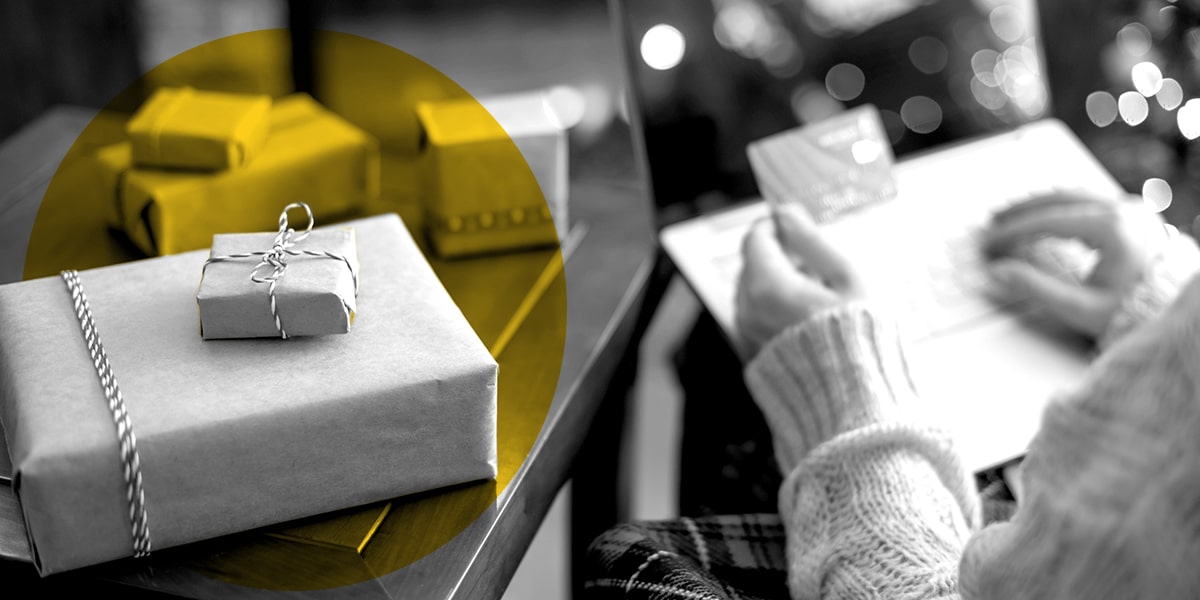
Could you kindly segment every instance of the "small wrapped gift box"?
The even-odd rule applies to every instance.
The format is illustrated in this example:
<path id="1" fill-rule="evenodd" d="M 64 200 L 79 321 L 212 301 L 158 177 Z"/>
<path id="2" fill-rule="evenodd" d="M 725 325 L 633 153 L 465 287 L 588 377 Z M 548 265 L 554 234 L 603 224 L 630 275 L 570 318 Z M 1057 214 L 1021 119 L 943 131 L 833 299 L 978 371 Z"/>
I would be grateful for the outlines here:
<path id="1" fill-rule="evenodd" d="M 127 124 L 127 133 L 131 141 L 133 162 L 140 167 L 193 169 L 211 171 L 237 168 L 247 165 L 260 152 L 269 132 L 271 100 L 269 96 L 204 91 L 183 87 L 179 88 L 160 88 L 142 105 Z"/>
<path id="2" fill-rule="evenodd" d="M 271 131 L 260 154 L 248 165 L 238 170 L 204 173 L 132 168 L 116 176 L 116 209 L 111 218 L 138 248 L 150 255 L 163 255 L 210 247 L 213 234 L 257 232 L 277 218 L 279 207 L 299 198 L 305 200 L 319 220 L 357 215 L 379 194 L 379 154 L 376 140 L 326 109 L 306 95 L 298 94 L 276 101 L 270 115 Z M 97 152 L 98 186 L 113 179 L 112 171 L 119 168 L 119 150 Z"/>
<path id="3" fill-rule="evenodd" d="M 566 231 L 567 161 L 566 134 L 541 92 L 484 98 L 479 101 L 464 99 L 419 103 L 416 110 L 427 141 L 422 168 L 427 231 L 435 251 L 445 258 L 549 245 L 554 245 Z"/>
<path id="4" fill-rule="evenodd" d="M 154 550 L 496 475 L 496 363 L 459 310 L 396 215 L 387 215 L 344 223 L 355 230 L 364 279 L 358 297 L 361 310 L 351 334 L 288 339 L 203 340 L 196 332 L 197 279 L 210 253 L 198 251 L 79 272 L 79 281 L 126 409 L 127 422 L 135 436 L 148 541 L 139 545 Z M 45 278 L 0 286 L 0 414 L 12 460 L 14 491 L 18 494 L 39 572 L 48 574 L 133 555 L 135 550 L 119 434 L 68 287 L 61 278 Z"/>
<path id="5" fill-rule="evenodd" d="M 280 218 L 280 231 L 276 233 L 214 235 L 210 256 L 204 267 L 197 296 L 202 338 L 207 339 L 270 337 L 290 337 L 348 333 L 355 317 L 358 274 L 359 270 L 354 229 L 343 227 L 297 233 L 289 226 L 286 208 Z M 297 204 L 287 207 L 308 209 L 307 205 Z M 309 230 L 313 222 L 309 213 Z"/>

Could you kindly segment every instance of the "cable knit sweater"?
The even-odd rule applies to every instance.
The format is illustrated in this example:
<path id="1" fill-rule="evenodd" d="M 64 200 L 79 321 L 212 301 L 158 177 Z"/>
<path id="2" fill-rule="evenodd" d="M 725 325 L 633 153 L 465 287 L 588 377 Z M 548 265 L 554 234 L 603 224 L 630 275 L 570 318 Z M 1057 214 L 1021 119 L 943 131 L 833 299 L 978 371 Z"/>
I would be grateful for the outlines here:
<path id="1" fill-rule="evenodd" d="M 918 397 L 895 324 L 867 304 L 848 305 L 816 315 L 773 339 L 746 368 L 746 382 L 771 427 L 778 461 L 786 476 L 780 492 L 780 509 L 788 536 L 789 588 L 794 599 L 821 598 L 1200 598 L 1200 278 L 1184 286 L 1200 261 L 1192 239 L 1179 235 L 1121 306 L 1100 342 L 1103 352 L 1081 387 L 1050 402 L 1021 470 L 1022 497 L 1012 521 L 980 529 L 980 510 L 972 476 L 959 460 L 947 433 L 908 418 Z M 1161 317 L 1139 326 L 1165 309 Z"/>

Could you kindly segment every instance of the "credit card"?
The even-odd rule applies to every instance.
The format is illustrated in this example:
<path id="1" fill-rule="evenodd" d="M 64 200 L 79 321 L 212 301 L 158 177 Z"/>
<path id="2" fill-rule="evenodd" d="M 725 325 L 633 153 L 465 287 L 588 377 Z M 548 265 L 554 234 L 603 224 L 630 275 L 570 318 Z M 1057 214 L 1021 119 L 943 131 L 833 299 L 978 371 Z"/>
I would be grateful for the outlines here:
<path id="1" fill-rule="evenodd" d="M 831 117 L 754 141 L 747 146 L 747 154 L 761 194 L 772 204 L 797 203 L 804 207 L 817 222 L 828 222 L 847 212 L 889 200 L 896 196 L 897 190 L 892 168 L 894 157 L 878 111 L 873 105 L 862 105 Z"/>

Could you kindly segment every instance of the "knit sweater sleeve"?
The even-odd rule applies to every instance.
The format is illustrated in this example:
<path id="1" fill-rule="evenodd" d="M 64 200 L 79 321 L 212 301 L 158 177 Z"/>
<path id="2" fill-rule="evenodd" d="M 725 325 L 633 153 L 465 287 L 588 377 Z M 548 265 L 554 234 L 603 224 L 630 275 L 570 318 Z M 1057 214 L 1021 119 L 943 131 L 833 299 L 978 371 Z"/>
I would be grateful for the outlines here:
<path id="1" fill-rule="evenodd" d="M 786 478 L 780 490 L 780 510 L 788 537 L 789 587 L 794 598 L 837 597 L 872 598 L 935 598 L 956 596 L 959 561 L 964 544 L 979 522 L 979 507 L 971 476 L 960 462 L 945 432 L 907 419 L 917 398 L 895 324 L 865 305 L 849 305 L 821 313 L 775 337 L 746 368 L 746 382 L 771 427 L 777 456 Z"/>
<path id="2" fill-rule="evenodd" d="M 1018 510 L 1009 522 L 986 527 L 969 541 L 961 567 L 960 582 L 964 598 L 1195 598 L 1200 585 L 1200 462 L 1200 279 L 1193 279 L 1164 314 L 1123 338 L 1094 364 L 1081 388 L 1050 403 L 1020 471 L 1022 492 Z"/>

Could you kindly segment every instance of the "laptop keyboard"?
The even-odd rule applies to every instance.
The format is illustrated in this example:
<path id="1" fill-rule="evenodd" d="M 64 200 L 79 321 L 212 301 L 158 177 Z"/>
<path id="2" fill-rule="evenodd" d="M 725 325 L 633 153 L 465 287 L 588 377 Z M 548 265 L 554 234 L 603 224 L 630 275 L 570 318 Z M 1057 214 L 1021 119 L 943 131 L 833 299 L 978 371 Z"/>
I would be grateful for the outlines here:
<path id="1" fill-rule="evenodd" d="M 1037 151 L 1025 155 L 999 154 L 989 146 L 967 147 L 954 154 L 941 153 L 930 166 L 918 164 L 924 159 L 911 160 L 898 174 L 899 198 L 841 216 L 822 226 L 823 233 L 860 271 L 872 297 L 895 312 L 910 341 L 919 341 L 1010 313 L 1031 310 L 1035 307 L 1011 300 L 995 289 L 982 248 L 982 236 L 993 214 L 1015 203 L 1059 190 L 1086 189 L 1101 196 L 1113 196 L 1121 190 L 1084 153 L 1059 155 L 1050 160 Z M 755 203 L 701 220 L 704 243 L 687 250 L 706 257 L 707 272 L 691 274 L 701 289 L 721 289 L 723 293 L 705 300 L 722 319 L 732 319 L 736 282 L 741 270 L 741 240 L 753 221 L 767 216 L 766 205 Z M 1027 245 L 1018 257 L 1060 278 L 1077 282 L 1089 273 L 1097 258 L 1094 251 L 1073 240 L 1047 239 Z M 980 163 L 996 165 L 985 181 Z M 1028 147 L 1038 149 L 1044 145 L 1033 139 Z"/>
<path id="2" fill-rule="evenodd" d="M 911 268 L 902 269 L 899 291 L 892 299 L 908 337 L 914 341 L 938 335 L 991 316 L 1001 311 L 1016 312 L 1023 310 L 1021 299 L 1015 299 L 995 288 L 988 270 L 988 261 L 983 252 L 982 240 L 991 212 L 959 216 L 966 221 L 953 225 L 943 224 L 943 228 L 950 233 L 939 239 L 935 234 L 933 241 L 907 260 Z M 1090 270 L 1096 259 L 1095 252 L 1081 243 L 1072 240 L 1044 239 L 1025 245 L 1015 256 L 1058 278 L 1075 283 L 1080 282 Z M 993 205 L 993 211 L 1023 200 L 1026 195 L 1001 199 Z"/>
<path id="3" fill-rule="evenodd" d="M 1017 194 L 975 204 L 972 208 L 958 211 L 942 210 L 936 216 L 922 215 L 908 207 L 896 207 L 891 218 L 872 218 L 870 223 L 834 224 L 825 231 L 834 245 L 848 255 L 851 262 L 859 267 L 872 297 L 881 300 L 895 313 L 910 340 L 917 341 L 942 334 L 996 315 L 1002 311 L 1022 311 L 1021 304 L 994 291 L 982 245 L 982 237 L 993 212 L 1027 198 L 1030 194 Z M 1078 282 L 1088 273 L 1096 258 L 1093 251 L 1080 243 L 1068 240 L 1046 239 L 1029 244 L 1017 256 L 1060 278 Z M 715 254 L 711 264 L 717 278 L 736 282 L 742 268 L 741 239 L 749 222 L 714 235 L 713 243 L 724 248 Z M 881 256 L 892 256 L 892 260 L 881 260 Z"/>

